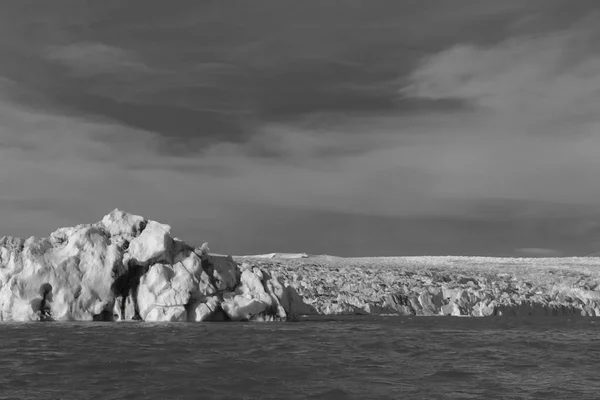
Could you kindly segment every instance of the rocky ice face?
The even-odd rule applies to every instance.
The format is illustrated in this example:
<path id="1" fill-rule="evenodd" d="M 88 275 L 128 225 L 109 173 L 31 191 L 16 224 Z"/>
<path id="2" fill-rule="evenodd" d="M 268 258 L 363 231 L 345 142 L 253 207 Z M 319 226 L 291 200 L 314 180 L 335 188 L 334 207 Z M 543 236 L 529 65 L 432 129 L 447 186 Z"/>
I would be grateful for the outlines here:
<path id="1" fill-rule="evenodd" d="M 190 321 L 235 320 L 284 320 L 302 310 L 289 298 L 298 296 L 293 289 L 284 285 L 282 279 L 247 265 L 238 266 L 231 257 L 210 255 L 206 245 L 196 249 L 171 235 L 169 226 L 115 209 L 98 223 L 59 229 L 46 238 L 30 238 L 26 240 L 9 237 L 0 238 L 0 321 L 72 320 L 83 321 L 99 320 Z"/>

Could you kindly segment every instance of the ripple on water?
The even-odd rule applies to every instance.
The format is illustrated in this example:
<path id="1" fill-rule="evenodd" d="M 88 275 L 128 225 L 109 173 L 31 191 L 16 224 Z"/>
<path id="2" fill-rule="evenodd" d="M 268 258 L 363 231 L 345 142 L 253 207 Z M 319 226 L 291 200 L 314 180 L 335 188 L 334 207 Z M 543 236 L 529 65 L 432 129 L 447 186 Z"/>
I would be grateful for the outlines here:
<path id="1" fill-rule="evenodd" d="M 317 394 L 307 396 L 306 399 L 319 400 L 321 399 L 326 400 L 350 400 L 355 399 L 350 392 L 337 388 L 326 390 Z"/>
<path id="2" fill-rule="evenodd" d="M 0 324 L 0 399 L 15 398 L 198 399 L 301 399 L 476 398 L 561 398 L 596 399 L 600 388 L 597 378 L 597 361 L 600 354 L 600 324 L 558 318 L 524 322 L 520 319 L 384 318 L 347 318 L 280 324 Z"/>
<path id="3" fill-rule="evenodd" d="M 450 368 L 448 369 L 444 369 L 438 370 L 431 374 L 426 376 L 424 380 L 427 381 L 432 381 L 436 382 L 445 380 L 449 380 L 453 381 L 458 380 L 472 380 L 477 378 L 477 374 L 457 369 Z"/>

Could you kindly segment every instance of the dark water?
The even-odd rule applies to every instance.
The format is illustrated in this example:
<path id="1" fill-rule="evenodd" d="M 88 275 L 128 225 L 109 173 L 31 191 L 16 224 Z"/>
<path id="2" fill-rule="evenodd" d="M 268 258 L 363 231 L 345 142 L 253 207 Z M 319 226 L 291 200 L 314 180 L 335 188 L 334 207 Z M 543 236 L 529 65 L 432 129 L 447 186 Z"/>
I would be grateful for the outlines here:
<path id="1" fill-rule="evenodd" d="M 0 324 L 0 399 L 361 399 L 600 399 L 600 319 L 569 318 L 455 318 L 347 317 L 288 323 L 224 323 L 202 324 L 94 323 Z"/>

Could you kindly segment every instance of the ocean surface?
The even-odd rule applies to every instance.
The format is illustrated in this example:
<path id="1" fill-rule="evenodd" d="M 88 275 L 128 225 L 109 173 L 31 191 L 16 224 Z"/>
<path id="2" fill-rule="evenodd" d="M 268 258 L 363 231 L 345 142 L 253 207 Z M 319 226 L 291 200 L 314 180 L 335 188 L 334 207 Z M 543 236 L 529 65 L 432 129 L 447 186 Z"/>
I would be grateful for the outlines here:
<path id="1" fill-rule="evenodd" d="M 600 319 L 555 317 L 537 318 L 352 317 L 325 317 L 290 323 L 195 323 L 161 324 L 127 322 L 123 323 L 0 323 L 0 399 L 345 399 L 600 399 Z"/>

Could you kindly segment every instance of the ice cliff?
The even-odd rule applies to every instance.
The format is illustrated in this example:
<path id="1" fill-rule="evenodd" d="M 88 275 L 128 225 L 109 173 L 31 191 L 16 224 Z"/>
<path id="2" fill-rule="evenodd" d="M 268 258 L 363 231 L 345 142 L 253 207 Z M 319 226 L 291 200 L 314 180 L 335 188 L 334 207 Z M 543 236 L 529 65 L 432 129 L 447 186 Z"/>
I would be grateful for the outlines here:
<path id="1" fill-rule="evenodd" d="M 328 259 L 316 257 L 314 259 L 290 260 L 243 258 L 239 260 L 284 278 L 284 284 L 293 287 L 315 314 L 369 314 L 469 316 L 600 316 L 600 258 L 583 257 L 577 258 L 497 258 L 475 257 L 404 257 L 382 258 Z"/>
<path id="2" fill-rule="evenodd" d="M 126 320 L 165 321 L 284 320 L 303 314 L 375 314 L 480 316 L 503 315 L 579 315 L 600 316 L 600 277 L 597 259 L 563 259 L 533 260 L 446 258 L 343 259 L 326 256 L 285 257 L 275 253 L 267 257 L 233 257 L 210 254 L 206 244 L 196 248 L 172 236 L 170 226 L 114 209 L 98 223 L 59 229 L 46 238 L 30 238 L 26 240 L 10 237 L 0 238 L 0 321 L 87 320 L 113 321 Z"/>
<path id="3" fill-rule="evenodd" d="M 46 238 L 30 238 L 26 240 L 10 237 L 0 238 L 0 321 L 65 320 L 99 320 L 103 321 L 126 320 L 162 321 L 265 320 L 284 320 L 292 315 L 305 312 L 303 303 L 292 287 L 283 285 L 281 278 L 249 265 L 237 265 L 231 257 L 208 254 L 207 245 L 195 248 L 170 235 L 170 226 L 114 209 L 98 223 L 59 229 Z"/>

